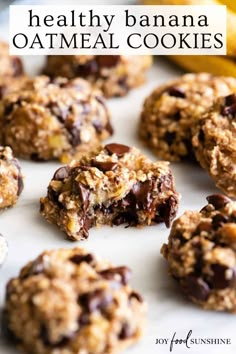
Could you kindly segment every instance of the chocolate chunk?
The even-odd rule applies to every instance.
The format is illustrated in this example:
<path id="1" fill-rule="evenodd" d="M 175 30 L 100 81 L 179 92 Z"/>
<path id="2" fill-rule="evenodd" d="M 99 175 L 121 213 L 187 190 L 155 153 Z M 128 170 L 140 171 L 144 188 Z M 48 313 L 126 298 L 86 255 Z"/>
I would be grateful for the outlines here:
<path id="1" fill-rule="evenodd" d="M 98 69 L 98 66 L 96 61 L 94 60 L 92 60 L 82 65 L 78 65 L 75 69 L 77 75 L 78 73 L 78 76 L 86 77 L 93 74 L 97 73 Z"/>
<path id="2" fill-rule="evenodd" d="M 64 166 L 60 168 L 54 173 L 53 180 L 61 181 L 69 177 L 70 175 L 70 167 L 68 166 Z"/>
<path id="3" fill-rule="evenodd" d="M 100 289 L 99 289 L 92 292 L 86 293 L 79 296 L 78 300 L 81 305 L 85 310 L 86 312 L 91 313 L 92 313 L 98 310 L 102 310 L 108 306 L 112 302 L 112 298 L 111 294 L 104 290 Z"/>
<path id="4" fill-rule="evenodd" d="M 60 122 L 64 123 L 68 115 L 68 108 L 61 109 L 63 108 L 56 102 L 49 102 L 47 106 L 47 108 L 49 108 L 52 114 L 55 115 Z"/>
<path id="5" fill-rule="evenodd" d="M 84 211 L 88 208 L 89 204 L 89 200 L 90 190 L 84 185 L 82 183 L 78 182 L 76 186 L 77 189 L 81 200 L 83 204 L 83 209 Z"/>
<path id="6" fill-rule="evenodd" d="M 129 152 L 130 151 L 130 147 L 125 145 L 113 143 L 109 144 L 108 143 L 105 147 L 106 150 L 111 154 L 116 154 L 118 157 L 122 157 L 124 154 Z"/>
<path id="7" fill-rule="evenodd" d="M 124 340 L 128 338 L 132 337 L 133 333 L 133 332 L 129 324 L 128 323 L 124 323 L 122 327 L 118 337 L 119 337 L 120 340 Z"/>
<path id="8" fill-rule="evenodd" d="M 141 303 L 144 301 L 142 296 L 137 292 L 136 291 L 132 291 L 129 296 L 130 299 L 134 298 L 140 302 Z"/>
<path id="9" fill-rule="evenodd" d="M 232 94 L 231 94 L 225 97 L 225 104 L 226 106 L 230 106 L 236 103 L 236 94 L 234 93 Z"/>
<path id="10" fill-rule="evenodd" d="M 133 211 L 128 212 L 122 212 L 117 215 L 112 221 L 112 224 L 116 226 L 118 226 L 122 224 L 128 223 L 128 225 L 132 226 L 136 226 L 138 222 L 137 219 L 137 217 L 135 211 Z"/>
<path id="11" fill-rule="evenodd" d="M 59 193 L 56 191 L 50 186 L 48 188 L 47 195 L 48 199 L 52 201 L 53 202 L 58 203 L 58 201 Z M 41 206 L 43 205 L 42 203 Z"/>
<path id="12" fill-rule="evenodd" d="M 102 56 L 97 56 L 96 59 L 99 67 L 103 67 L 110 68 L 115 66 L 119 63 L 120 59 L 120 56 L 118 55 L 100 55 Z"/>
<path id="13" fill-rule="evenodd" d="M 170 196 L 170 198 L 158 207 L 158 213 L 155 218 L 154 221 L 157 223 L 162 222 L 164 221 L 166 226 L 169 227 L 170 227 L 172 221 L 176 215 L 178 202 L 176 198 L 174 196 Z"/>
<path id="14" fill-rule="evenodd" d="M 118 165 L 116 162 L 102 161 L 98 161 L 94 159 L 93 159 L 91 163 L 92 163 L 92 166 L 96 167 L 102 171 L 104 172 L 111 171 L 115 170 Z"/>
<path id="15" fill-rule="evenodd" d="M 17 194 L 19 197 L 22 192 L 24 188 L 24 184 L 23 179 L 21 175 L 19 175 L 17 180 L 18 184 L 18 189 Z"/>
<path id="16" fill-rule="evenodd" d="M 203 301 L 207 300 L 208 297 L 210 292 L 210 289 L 208 285 L 202 278 L 196 277 L 192 275 L 190 275 L 186 277 L 183 282 L 183 287 L 185 291 L 187 294 L 188 295 L 198 300 Z"/>
<path id="17" fill-rule="evenodd" d="M 182 112 L 178 111 L 173 115 L 173 119 L 176 121 L 179 121 L 181 118 L 181 113 Z"/>
<path id="18" fill-rule="evenodd" d="M 230 220 L 229 219 L 228 217 L 221 214 L 219 214 L 215 215 L 212 219 L 212 225 L 214 229 L 215 230 L 221 227 L 226 223 Z"/>
<path id="19" fill-rule="evenodd" d="M 166 141 L 169 146 L 172 145 L 176 137 L 176 132 L 169 132 L 167 131 L 164 136 L 165 141 Z"/>
<path id="20" fill-rule="evenodd" d="M 200 129 L 198 136 L 198 140 L 203 143 L 205 140 L 205 135 L 202 129 Z"/>
<path id="21" fill-rule="evenodd" d="M 83 221 L 83 236 L 84 238 L 88 238 L 88 231 L 91 226 L 92 223 L 90 218 L 86 215 L 85 214 Z"/>
<path id="22" fill-rule="evenodd" d="M 41 156 L 37 153 L 32 153 L 30 157 L 31 160 L 37 162 L 45 162 L 46 160 L 44 158 L 40 157 Z"/>
<path id="23" fill-rule="evenodd" d="M 219 264 L 213 264 L 211 267 L 213 274 L 212 278 L 211 279 L 211 284 L 214 289 L 224 289 L 234 284 L 234 283 L 236 279 L 236 269 L 231 269 L 231 270 L 227 267 L 223 265 Z M 227 270 L 228 270 L 232 271 L 232 275 L 229 279 L 227 276 Z"/>
<path id="24" fill-rule="evenodd" d="M 66 127 L 66 128 L 70 135 L 70 140 L 73 147 L 75 147 L 81 143 L 80 134 L 80 125 L 78 124 L 79 125 L 67 126 Z"/>
<path id="25" fill-rule="evenodd" d="M 23 74 L 23 67 L 21 59 L 18 57 L 12 57 L 12 61 L 11 59 L 13 70 L 14 70 L 14 74 L 15 78 L 17 76 L 21 76 L 19 75 Z"/>
<path id="26" fill-rule="evenodd" d="M 69 336 L 64 336 L 56 342 L 55 342 L 50 339 L 48 330 L 46 326 L 46 325 L 43 324 L 41 327 L 40 336 L 45 346 L 51 347 L 54 348 L 58 348 L 66 346 L 73 338 L 75 334 L 75 332 Z"/>
<path id="27" fill-rule="evenodd" d="M 225 106 L 222 110 L 222 115 L 224 116 L 228 116 L 230 115 L 235 116 L 236 114 L 236 103 L 233 104 L 233 105 L 226 107 Z"/>
<path id="28" fill-rule="evenodd" d="M 152 187 L 152 182 L 149 180 L 148 180 L 144 182 L 138 182 L 133 185 L 132 190 L 132 194 L 135 196 L 136 202 L 139 206 L 140 204 L 142 208 L 148 208 L 150 205 L 152 201 L 151 195 Z"/>
<path id="29" fill-rule="evenodd" d="M 5 105 L 4 110 L 4 116 L 6 116 L 10 115 L 13 111 L 15 103 L 13 102 L 11 103 L 9 103 Z"/>
<path id="30" fill-rule="evenodd" d="M 106 279 L 111 280 L 115 280 L 118 274 L 120 276 L 122 284 L 125 285 L 127 285 L 131 277 L 131 271 L 128 267 L 124 266 L 120 266 L 122 267 L 110 268 L 99 272 L 100 275 Z"/>
<path id="31" fill-rule="evenodd" d="M 225 196 L 221 194 L 215 194 L 210 196 L 209 196 L 206 198 L 209 204 L 212 204 L 216 210 L 218 210 L 222 208 L 228 203 L 230 202 L 230 199 Z"/>
<path id="32" fill-rule="evenodd" d="M 173 97 L 180 98 L 186 98 L 186 96 L 184 92 L 181 88 L 175 87 L 173 87 L 168 90 L 168 94 Z"/>
<path id="33" fill-rule="evenodd" d="M 77 255 L 72 256 L 69 260 L 74 263 L 78 265 L 83 262 L 85 262 L 91 264 L 94 260 L 94 256 L 92 254 L 80 255 L 79 254 Z"/>

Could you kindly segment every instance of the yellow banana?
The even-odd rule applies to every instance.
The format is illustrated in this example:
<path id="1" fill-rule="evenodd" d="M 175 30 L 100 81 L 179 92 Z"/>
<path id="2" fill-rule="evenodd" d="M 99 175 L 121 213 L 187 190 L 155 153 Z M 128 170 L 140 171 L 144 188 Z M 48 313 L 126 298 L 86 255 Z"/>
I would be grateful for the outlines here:
<path id="1" fill-rule="evenodd" d="M 169 56 L 169 58 L 181 67 L 190 72 L 208 72 L 216 75 L 231 76 L 236 77 L 236 60 L 226 56 L 184 56 Z"/>

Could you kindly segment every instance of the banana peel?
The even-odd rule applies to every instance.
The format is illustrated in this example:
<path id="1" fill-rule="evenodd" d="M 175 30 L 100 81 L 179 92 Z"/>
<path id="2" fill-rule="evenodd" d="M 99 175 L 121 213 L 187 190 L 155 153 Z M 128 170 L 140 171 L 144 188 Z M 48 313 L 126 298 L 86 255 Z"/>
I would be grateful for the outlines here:
<path id="1" fill-rule="evenodd" d="M 232 76 L 236 76 L 236 40 L 235 42 L 236 34 L 236 1 L 232 0 L 224 0 L 220 1 L 216 0 L 142 0 L 143 5 L 226 5 L 227 7 L 227 56 L 169 56 L 170 59 L 176 63 L 181 67 L 188 71 L 197 72 L 202 72 L 200 71 L 209 72 L 218 75 Z"/>

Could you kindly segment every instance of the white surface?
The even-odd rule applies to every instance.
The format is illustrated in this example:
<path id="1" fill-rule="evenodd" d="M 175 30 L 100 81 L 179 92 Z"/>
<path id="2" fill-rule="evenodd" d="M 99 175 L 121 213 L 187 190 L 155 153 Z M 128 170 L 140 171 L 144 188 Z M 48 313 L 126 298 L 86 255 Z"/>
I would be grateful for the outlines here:
<path id="1" fill-rule="evenodd" d="M 0 217 L 0 230 L 5 236 L 9 243 L 9 252 L 7 260 L 0 272 L 0 307 L 4 300 L 4 291 L 6 283 L 10 277 L 15 276 L 23 265 L 44 250 L 61 247 L 83 246 L 119 265 L 125 264 L 133 268 L 133 277 L 132 284 L 143 294 L 149 305 L 148 322 L 146 333 L 141 343 L 127 352 L 131 354 L 140 354 L 169 353 L 169 346 L 155 345 L 155 339 L 160 337 L 171 338 L 176 330 L 178 338 L 184 338 L 189 330 L 193 330 L 193 337 L 211 337 L 230 338 L 234 341 L 235 321 L 234 315 L 203 311 L 185 300 L 174 281 L 168 276 L 166 264 L 159 252 L 161 246 L 167 239 L 169 231 L 162 225 L 147 227 L 140 230 L 133 228 L 126 229 L 122 226 L 113 228 L 105 227 L 98 229 L 91 229 L 89 240 L 81 243 L 65 240 L 63 234 L 54 226 L 48 224 L 39 214 L 39 198 L 45 195 L 48 183 L 59 163 L 38 163 L 21 161 L 22 167 L 25 177 L 25 188 L 17 206 L 2 213 Z M 144 97 L 148 95 L 155 86 L 179 74 L 173 67 L 158 58 L 151 71 L 146 85 L 130 93 L 127 97 L 109 100 L 115 134 L 110 140 L 139 147 L 151 157 L 155 159 L 154 155 L 142 146 L 137 137 L 136 130 L 140 111 Z M 179 214 L 188 209 L 200 209 L 205 203 L 205 197 L 215 191 L 213 184 L 204 172 L 198 166 L 180 164 L 172 164 L 178 190 L 182 195 Z M 190 351 L 183 346 L 175 347 L 173 353 L 205 353 L 226 354 L 235 352 L 236 346 L 234 342 L 231 346 L 192 346 Z M 16 354 L 18 350 L 0 343 L 0 354 Z M 41 63 L 40 59 L 27 58 L 27 68 L 38 69 Z"/>
<path id="2" fill-rule="evenodd" d="M 0 270 L 0 307 L 3 307 L 6 282 L 12 277 L 17 275 L 20 268 L 27 262 L 46 249 L 65 247 L 83 246 L 99 255 L 107 258 L 118 265 L 126 264 L 133 269 L 133 286 L 142 293 L 149 305 L 148 320 L 146 333 L 142 341 L 126 353 L 133 354 L 164 354 L 169 353 L 169 345 L 155 345 L 156 338 L 171 338 L 176 330 L 178 338 L 185 338 L 189 330 L 193 331 L 192 337 L 231 338 L 231 346 L 195 345 L 188 349 L 183 345 L 174 346 L 173 353 L 183 354 L 187 353 L 196 354 L 200 353 L 225 354 L 235 353 L 236 345 L 234 337 L 236 319 L 234 315 L 204 311 L 185 300 L 174 281 L 167 275 L 167 266 L 160 253 L 161 246 L 167 239 L 169 231 L 162 225 L 154 226 L 141 229 L 130 228 L 126 229 L 122 226 L 113 228 L 103 227 L 97 230 L 91 228 L 89 240 L 81 243 L 71 242 L 64 239 L 64 235 L 54 226 L 48 224 L 39 214 L 39 198 L 45 195 L 46 189 L 55 169 L 60 165 L 56 163 L 37 163 L 21 161 L 23 172 L 25 176 L 25 188 L 18 204 L 14 208 L 4 211 L 0 216 L 0 232 L 7 238 L 9 245 L 9 252 L 7 260 Z M 150 157 L 155 159 L 154 155 L 142 146 L 137 137 L 137 124 L 143 100 L 151 91 L 154 87 L 180 74 L 177 70 L 162 60 L 158 58 L 148 77 L 148 81 L 146 85 L 130 93 L 127 97 L 109 100 L 115 133 L 110 141 L 114 141 L 137 146 Z M 188 209 L 200 209 L 205 203 L 205 197 L 215 191 L 213 183 L 199 167 L 180 163 L 171 165 L 176 179 L 177 189 L 182 195 L 179 214 Z M 41 59 L 27 57 L 26 65 L 29 72 L 36 73 L 42 63 Z M 0 354 L 18 354 L 17 349 L 13 346 L 8 346 L 0 337 Z"/>

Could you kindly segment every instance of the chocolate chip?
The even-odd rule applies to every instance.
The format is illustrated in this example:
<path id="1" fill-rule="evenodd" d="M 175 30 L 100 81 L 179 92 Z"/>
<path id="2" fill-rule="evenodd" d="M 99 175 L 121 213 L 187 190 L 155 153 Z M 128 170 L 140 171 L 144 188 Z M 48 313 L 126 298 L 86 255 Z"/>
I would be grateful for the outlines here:
<path id="1" fill-rule="evenodd" d="M 173 115 L 173 119 L 176 121 L 179 121 L 181 118 L 181 113 L 182 112 L 178 111 Z"/>
<path id="2" fill-rule="evenodd" d="M 224 116 L 228 116 L 230 115 L 235 116 L 236 114 L 236 103 L 235 103 L 232 105 L 227 107 L 223 107 L 222 111 L 222 115 Z"/>
<path id="3" fill-rule="evenodd" d="M 118 337 L 119 337 L 120 340 L 124 340 L 128 338 L 132 337 L 133 333 L 133 332 L 129 324 L 128 323 L 124 323 L 122 326 L 121 330 Z"/>
<path id="4" fill-rule="evenodd" d="M 83 262 L 90 264 L 94 261 L 94 256 L 91 254 L 81 255 L 77 254 L 77 255 L 72 256 L 69 260 L 77 265 L 81 264 Z"/>
<path id="5" fill-rule="evenodd" d="M 83 221 L 83 230 L 82 228 L 83 236 L 84 238 L 88 238 L 88 231 L 91 226 L 91 222 L 92 223 L 90 218 L 86 215 L 85 214 Z"/>
<path id="6" fill-rule="evenodd" d="M 98 289 L 98 290 L 80 295 L 78 300 L 81 305 L 88 313 L 92 313 L 98 310 L 101 310 L 105 308 L 112 302 L 112 298 L 111 294 L 104 290 L 100 289 Z"/>
<path id="7" fill-rule="evenodd" d="M 63 336 L 62 338 L 55 342 L 50 339 L 48 331 L 46 325 L 42 324 L 41 327 L 40 336 L 45 346 L 51 347 L 53 348 L 57 348 L 66 346 L 71 341 L 75 334 L 74 332 L 71 336 Z"/>
<path id="8" fill-rule="evenodd" d="M 168 94 L 173 97 L 180 98 L 186 98 L 186 96 L 184 92 L 181 88 L 175 87 L 173 87 L 168 90 Z"/>
<path id="9" fill-rule="evenodd" d="M 140 302 L 141 303 L 144 301 L 142 296 L 137 292 L 136 291 L 132 291 L 129 296 L 130 299 L 134 298 Z"/>
<path id="10" fill-rule="evenodd" d="M 78 73 L 78 76 L 86 77 L 93 74 L 97 73 L 98 69 L 98 66 L 96 61 L 94 60 L 92 60 L 82 65 L 78 65 L 75 69 L 77 75 Z"/>
<path id="11" fill-rule="evenodd" d="M 52 201 L 53 202 L 58 203 L 58 201 L 59 193 L 56 191 L 50 186 L 48 188 L 47 195 L 48 199 Z M 44 204 L 41 204 L 41 208 L 43 205 Z"/>
<path id="12" fill-rule="evenodd" d="M 23 67 L 21 59 L 18 57 L 12 57 L 12 61 L 11 59 L 13 69 L 14 71 L 14 75 L 12 76 L 20 76 L 23 72 Z"/>
<path id="13" fill-rule="evenodd" d="M 18 187 L 17 196 L 21 196 L 20 195 L 22 192 L 24 188 L 24 186 L 23 177 L 20 175 L 18 175 L 17 183 L 18 181 Z"/>
<path id="14" fill-rule="evenodd" d="M 9 115 L 13 112 L 14 106 L 15 103 L 13 102 L 11 103 L 9 103 L 5 105 L 4 110 L 4 116 L 8 116 Z"/>
<path id="15" fill-rule="evenodd" d="M 215 215 L 212 219 L 212 225 L 214 229 L 215 230 L 221 227 L 226 223 L 230 220 L 229 219 L 228 217 L 221 214 L 219 214 Z"/>
<path id="16" fill-rule="evenodd" d="M 170 196 L 169 199 L 162 203 L 158 208 L 158 213 L 155 218 L 154 220 L 156 223 L 163 222 L 164 220 L 166 227 L 170 227 L 172 221 L 176 215 L 177 209 L 178 201 L 174 196 Z"/>
<path id="17" fill-rule="evenodd" d="M 213 264 L 211 267 L 213 274 L 212 278 L 211 279 L 211 284 L 214 289 L 224 289 L 228 287 L 233 283 L 235 282 L 236 278 L 236 270 L 231 268 L 232 274 L 231 278 L 227 278 L 227 270 L 231 270 L 229 268 L 223 265 L 219 264 Z"/>
<path id="18" fill-rule="evenodd" d="M 78 146 L 81 142 L 80 135 L 80 128 L 79 123 L 78 125 L 68 126 L 66 126 L 66 128 L 70 135 L 70 140 L 73 147 L 74 147 Z"/>
<path id="19" fill-rule="evenodd" d="M 169 132 L 167 131 L 164 136 L 165 141 L 166 141 L 169 146 L 172 145 L 176 137 L 176 132 Z"/>
<path id="20" fill-rule="evenodd" d="M 122 284 L 125 285 L 127 285 L 131 277 L 131 271 L 128 267 L 124 266 L 120 266 L 122 267 L 110 268 L 99 272 L 100 275 L 106 279 L 111 280 L 115 280 L 118 274 L 120 276 Z"/>
<path id="21" fill-rule="evenodd" d="M 102 56 L 97 56 L 96 59 L 99 67 L 103 67 L 110 68 L 115 66 L 119 63 L 120 59 L 120 56 L 118 55 L 100 55 Z"/>
<path id="22" fill-rule="evenodd" d="M 110 122 L 108 121 L 105 127 L 106 130 L 111 136 L 114 132 L 114 130 Z"/>
<path id="23" fill-rule="evenodd" d="M 236 103 L 236 95 L 235 93 L 230 95 L 229 95 L 225 97 L 225 104 L 226 106 L 230 106 Z"/>
<path id="24" fill-rule="evenodd" d="M 206 198 L 209 204 L 212 204 L 216 210 L 218 210 L 222 208 L 228 203 L 230 202 L 230 199 L 225 196 L 221 194 L 215 194 L 210 196 L 209 196 Z"/>
<path id="25" fill-rule="evenodd" d="M 104 172 L 111 171 L 115 170 L 118 165 L 116 162 L 102 161 L 98 161 L 94 159 L 93 159 L 91 163 L 92 163 L 92 166 L 96 167 L 102 171 Z"/>
<path id="26" fill-rule="evenodd" d="M 138 221 L 137 222 L 137 217 L 135 211 L 133 212 L 124 212 L 120 213 L 113 218 L 112 223 L 113 225 L 118 226 L 122 224 L 128 223 L 128 225 L 135 226 L 137 225 Z"/>
<path id="27" fill-rule="evenodd" d="M 64 166 L 60 168 L 54 173 L 53 180 L 60 181 L 61 181 L 69 177 L 70 175 L 70 171 L 71 171 L 69 166 Z"/>
<path id="28" fill-rule="evenodd" d="M 202 129 L 200 129 L 198 136 L 198 140 L 203 143 L 205 140 L 205 135 Z"/>
<path id="29" fill-rule="evenodd" d="M 33 161 L 38 162 L 43 162 L 47 161 L 43 158 L 37 153 L 33 153 L 30 155 L 30 159 Z"/>
<path id="30" fill-rule="evenodd" d="M 106 150 L 111 154 L 116 154 L 118 157 L 122 157 L 124 154 L 129 152 L 130 151 L 130 147 L 125 145 L 113 143 L 109 144 L 108 143 L 105 147 Z"/>
<path id="31" fill-rule="evenodd" d="M 83 208 L 84 212 L 88 207 L 89 205 L 89 201 L 90 191 L 86 186 L 79 182 L 78 182 L 76 186 L 76 187 L 78 190 L 79 195 L 81 200 L 83 204 Z"/>
<path id="32" fill-rule="evenodd" d="M 136 203 L 141 204 L 141 207 L 147 207 L 147 209 L 150 205 L 152 200 L 151 196 L 152 186 L 152 182 L 149 180 L 148 180 L 144 182 L 138 182 L 133 185 L 132 189 L 132 193 L 135 197 L 136 201 Z"/>
<path id="33" fill-rule="evenodd" d="M 203 301 L 207 300 L 208 297 L 210 292 L 210 289 L 208 285 L 202 278 L 196 277 L 192 275 L 190 275 L 186 277 L 183 282 L 183 287 L 185 291 L 187 294 L 188 295 L 198 300 Z"/>
<path id="34" fill-rule="evenodd" d="M 52 114 L 55 115 L 60 122 L 64 123 L 68 115 L 68 108 L 62 109 L 58 103 L 56 102 L 49 102 L 47 106 L 47 108 L 49 108 Z"/>

